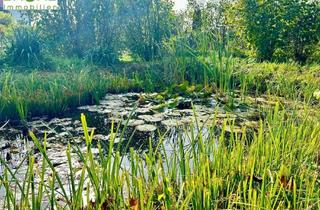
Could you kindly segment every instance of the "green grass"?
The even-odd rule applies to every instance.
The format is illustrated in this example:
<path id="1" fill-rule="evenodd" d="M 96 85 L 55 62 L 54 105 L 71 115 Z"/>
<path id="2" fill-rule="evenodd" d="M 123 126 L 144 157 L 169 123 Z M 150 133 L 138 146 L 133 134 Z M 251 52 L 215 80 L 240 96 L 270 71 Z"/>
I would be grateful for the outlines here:
<path id="1" fill-rule="evenodd" d="M 96 104 L 108 92 L 121 92 L 137 90 L 141 90 L 141 82 L 137 80 L 129 79 L 123 76 L 112 75 L 106 72 L 98 71 L 80 70 L 82 71 L 69 70 L 71 71 L 42 72 L 38 71 L 27 73 L 17 73 L 9 71 L 0 73 L 0 120 L 15 119 L 26 119 L 31 117 L 47 115 L 54 117 L 73 110 L 82 105 L 87 104 Z"/>
<path id="2" fill-rule="evenodd" d="M 95 80 L 88 80 L 89 76 L 89 71 L 78 71 L 80 72 L 46 73 L 47 72 L 19 73 L 5 72 L 0 74 L 0 111 L 1 121 L 7 118 L 12 119 L 25 119 L 30 116 L 43 115 L 51 113 L 54 115 L 68 111 L 84 103 L 95 103 L 105 94 L 106 84 L 104 84 L 105 78 L 97 74 L 94 76 Z"/>
<path id="3" fill-rule="evenodd" d="M 160 139 L 155 148 L 151 141 L 149 149 L 141 154 L 131 149 L 129 157 L 130 164 L 124 165 L 120 150 L 114 149 L 112 138 L 106 154 L 100 144 L 98 146 L 100 153 L 96 159 L 92 153 L 92 138 L 94 131 L 88 132 L 85 116 L 81 117 L 86 139 L 87 150 L 84 154 L 75 146 L 68 145 L 67 155 L 69 160 L 69 191 L 62 183 L 62 178 L 53 166 L 46 154 L 45 144 L 31 133 L 32 138 L 43 157 L 43 167 L 38 170 L 32 170 L 34 165 L 32 152 L 29 157 L 29 168 L 22 182 L 17 181 L 14 175 L 16 171 L 6 167 L 3 173 L 0 177 L 2 186 L 6 188 L 7 195 L 4 207 L 12 207 L 9 209 L 37 209 L 44 205 L 57 209 L 82 209 L 88 203 L 87 209 L 221 209 L 320 209 L 320 184 L 319 180 L 320 132 L 319 118 L 315 121 L 310 120 L 307 115 L 303 117 L 297 117 L 296 111 L 282 110 L 280 106 L 276 105 L 273 110 L 268 110 L 265 121 L 260 121 L 259 129 L 254 132 L 244 127 L 241 133 L 233 132 L 233 123 L 227 120 L 220 125 L 213 121 L 208 137 L 197 135 L 195 131 L 200 128 L 196 124 L 184 129 L 187 140 L 180 134 L 171 153 L 164 148 L 164 141 L 167 134 L 160 134 Z M 84 164 L 81 170 L 80 180 L 76 184 L 74 176 L 75 171 L 72 167 L 71 152 L 76 152 L 78 157 Z M 91 201 L 86 197 L 82 197 L 82 190 L 85 186 L 94 196 L 95 201 Z M 52 175 L 48 181 L 44 183 L 44 173 L 50 171 Z M 35 187 L 35 177 L 40 177 L 40 187 Z M 51 198 L 48 204 L 43 203 L 43 197 Z M 15 190 L 9 187 L 12 183 L 18 186 Z M 218 127 L 222 128 L 218 135 L 214 130 Z M 227 125 L 231 125 L 231 133 L 226 130 Z M 57 188 L 62 193 L 58 195 Z"/>
<path id="4" fill-rule="evenodd" d="M 267 93 L 273 95 L 281 96 L 286 98 L 304 102 L 308 104 L 319 104 L 320 101 L 314 96 L 316 92 L 320 90 L 320 66 L 315 64 L 312 65 L 302 66 L 295 63 L 270 63 L 266 62 L 262 63 L 258 63 L 247 61 L 243 61 L 239 60 L 234 68 L 238 69 L 236 77 L 240 79 L 240 86 L 245 89 L 245 92 L 253 93 L 257 95 Z"/>

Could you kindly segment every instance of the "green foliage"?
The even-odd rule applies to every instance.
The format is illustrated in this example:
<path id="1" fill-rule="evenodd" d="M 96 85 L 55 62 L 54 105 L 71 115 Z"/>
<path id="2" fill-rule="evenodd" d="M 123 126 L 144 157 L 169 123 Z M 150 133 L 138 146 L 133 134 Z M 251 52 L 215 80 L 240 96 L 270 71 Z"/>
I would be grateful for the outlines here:
<path id="1" fill-rule="evenodd" d="M 128 50 L 135 55 L 137 55 L 145 60 L 150 60 L 159 56 L 163 40 L 167 39 L 172 33 L 174 29 L 174 21 L 175 17 L 172 10 L 173 5 L 171 1 L 167 0 L 155 0 L 151 1 L 147 0 L 141 0 L 133 2 L 126 0 L 117 1 L 117 0 L 106 1 L 96 0 L 92 1 L 78 0 L 74 1 L 68 0 L 60 0 L 60 9 L 56 11 L 29 12 L 29 17 L 41 32 L 41 36 L 47 40 L 48 50 L 57 49 L 54 53 L 66 54 L 70 56 L 77 56 L 80 58 L 85 58 L 89 61 L 95 64 L 108 65 L 117 63 L 122 52 Z"/>
<path id="2" fill-rule="evenodd" d="M 239 0 L 234 5 L 235 13 L 233 17 L 235 20 L 235 30 L 241 31 L 242 39 L 246 40 L 256 49 L 258 58 L 262 60 L 267 60 L 286 61 L 290 59 L 293 59 L 299 62 L 305 62 L 312 53 L 314 49 L 314 45 L 318 43 L 320 39 L 320 16 L 318 15 L 320 12 L 320 3 L 316 1 L 284 0 L 279 1 L 267 0 L 260 1 L 254 0 Z"/>
<path id="3" fill-rule="evenodd" d="M 142 74 L 133 73 L 133 76 L 119 73 L 113 74 L 103 71 L 99 71 L 92 68 L 87 69 L 74 61 L 65 60 L 65 69 L 58 69 L 58 71 L 45 72 L 41 71 L 25 72 L 16 72 L 8 71 L 0 72 L 0 121 L 11 119 L 27 119 L 31 117 L 46 115 L 53 117 L 62 115 L 67 111 L 74 111 L 78 106 L 98 103 L 100 99 L 104 96 L 106 92 L 115 93 L 149 91 L 153 91 L 157 88 L 163 88 L 163 86 L 156 86 L 160 84 L 154 84 L 154 80 L 155 76 L 150 75 L 150 73 Z"/>
<path id="4" fill-rule="evenodd" d="M 69 71 L 49 73 L 34 72 L 30 73 L 18 73 L 6 72 L 0 73 L 0 121 L 8 119 L 25 119 L 31 117 L 45 115 L 57 116 L 74 109 L 83 104 L 90 104 L 97 103 L 104 94 L 108 84 L 106 75 L 102 73 L 97 73 L 90 75 L 88 70 L 83 70 L 81 71 Z"/>
<path id="5" fill-rule="evenodd" d="M 90 61 L 105 64 L 115 63 L 118 57 L 120 32 L 120 27 L 117 26 L 121 24 L 119 14 L 120 3 L 114 0 L 108 1 L 92 1 L 78 0 L 74 1 L 68 0 L 61 0 L 59 4 L 61 9 L 54 11 L 33 11 L 28 13 L 28 17 L 37 27 L 41 34 L 41 38 L 45 38 L 48 51 L 56 55 L 67 55 L 73 57 L 86 58 Z"/>
<path id="6" fill-rule="evenodd" d="M 15 24 L 15 22 L 11 14 L 8 14 L 0 11 L 0 55 L 2 54 L 5 48 L 8 43 L 8 38 L 12 35 L 13 31 L 13 28 Z"/>
<path id="7" fill-rule="evenodd" d="M 313 47 L 313 49 L 310 49 L 313 51 L 311 55 L 308 59 L 308 63 L 313 63 L 320 64 L 320 41 L 318 44 Z"/>
<path id="8" fill-rule="evenodd" d="M 15 22 L 11 14 L 6 13 L 2 12 L 0 12 L 0 35 L 2 39 L 4 35 L 5 36 L 11 31 L 13 26 Z"/>
<path id="9" fill-rule="evenodd" d="M 9 46 L 6 50 L 7 59 L 10 64 L 14 66 L 37 67 L 43 66 L 43 59 L 42 44 L 36 30 L 32 28 L 26 27 L 18 27 L 14 29 L 14 34 L 10 42 Z"/>
<path id="10" fill-rule="evenodd" d="M 313 93 L 315 94 L 313 94 L 316 99 L 320 101 L 320 90 L 318 90 Z"/>
<path id="11" fill-rule="evenodd" d="M 320 19 L 319 15 L 320 11 L 319 1 L 283 0 L 278 1 L 266 0 L 238 0 L 234 1 L 224 0 L 202 3 L 192 0 L 188 1 L 189 5 L 187 11 L 178 15 L 173 9 L 174 2 L 170 0 L 140 0 L 134 2 L 130 0 L 113 0 L 107 1 L 95 0 L 88 2 L 84 0 L 60 0 L 60 9 L 55 11 L 33 11 L 27 12 L 28 21 L 36 27 L 38 37 L 44 41 L 42 48 L 48 55 L 76 57 L 94 65 L 110 66 L 123 61 L 121 57 L 125 51 L 137 60 L 152 61 L 161 59 L 165 60 L 168 55 L 167 51 L 167 43 L 179 37 L 185 37 L 187 45 L 194 50 L 208 53 L 212 41 L 217 48 L 232 47 L 233 55 L 241 57 L 255 57 L 261 60 L 282 62 L 293 60 L 303 63 L 319 61 L 317 46 L 319 42 Z M 12 22 L 9 15 L 2 15 L 4 25 Z M 39 57 L 24 50 L 23 56 L 28 55 L 32 61 Z M 199 41 L 199 37 L 210 41 L 205 42 Z M 210 44 L 200 46 L 196 44 Z M 34 61 L 24 63 L 34 63 Z"/>
<path id="12" fill-rule="evenodd" d="M 129 50 L 133 53 L 148 61 L 157 58 L 161 55 L 161 51 L 163 46 L 163 41 L 167 40 L 171 36 L 175 29 L 176 23 L 174 14 L 172 10 L 173 6 L 172 1 L 168 0 L 140 0 L 132 2 L 124 1 L 122 10 L 122 14 L 128 14 L 125 18 L 125 43 Z"/>
<path id="13" fill-rule="evenodd" d="M 316 90 L 320 88 L 320 79 L 319 75 L 320 69 L 319 65 L 314 65 L 302 66 L 296 63 L 284 63 L 280 64 L 268 62 L 258 63 L 247 61 L 243 61 L 239 62 L 236 62 L 235 68 L 239 70 L 236 71 L 236 81 L 237 79 L 241 88 L 245 88 L 247 92 L 255 93 L 258 96 L 262 94 L 271 94 L 280 96 L 298 101 L 303 101 L 310 104 L 318 104 L 313 95 Z"/>
<path id="14" fill-rule="evenodd" d="M 177 138 L 170 152 L 164 141 L 171 138 L 172 132 L 159 133 L 159 141 L 149 142 L 150 148 L 141 154 L 130 148 L 130 154 L 120 151 L 121 143 L 114 147 L 115 133 L 124 134 L 126 128 L 122 131 L 112 125 L 107 149 L 98 143 L 99 156 L 92 154 L 94 129 L 89 133 L 85 115 L 81 116 L 86 146 L 85 153 L 76 145 L 69 145 L 66 153 L 69 167 L 67 179 L 69 188 L 62 184 L 62 178 L 46 153 L 46 135 L 43 141 L 30 134 L 41 156 L 36 162 L 33 151 L 28 152 L 28 165 L 26 173 L 17 178 L 20 165 L 13 169 L 0 157 L 2 168 L 0 176 L 0 188 L 5 192 L 4 209 L 40 209 L 50 205 L 51 209 L 245 209 L 320 209 L 319 197 L 320 193 L 319 172 L 320 130 L 318 108 L 320 101 L 320 86 L 319 65 L 302 66 L 296 63 L 255 62 L 234 58 L 235 50 L 228 47 L 239 45 L 239 54 L 254 56 L 253 47 L 259 59 L 282 61 L 293 59 L 302 62 L 317 62 L 319 50 L 314 48 L 319 42 L 319 4 L 315 1 L 283 0 L 278 1 L 264 0 L 239 0 L 229 4 L 227 0 L 220 4 L 211 3 L 202 7 L 194 6 L 192 14 L 178 24 L 177 17 L 172 10 L 172 2 L 168 0 L 112 0 L 108 1 L 60 0 L 61 10 L 53 11 L 31 12 L 30 17 L 37 30 L 18 26 L 7 52 L 8 64 L 28 67 L 41 66 L 44 61 L 43 51 L 51 55 L 50 67 L 58 71 L 44 72 L 20 72 L 6 71 L 0 73 L 0 120 L 19 119 L 45 115 L 51 117 L 63 115 L 81 105 L 97 103 L 106 93 L 121 93 L 129 91 L 165 91 L 155 96 L 154 100 L 162 101 L 160 105 L 151 108 L 156 111 L 180 105 L 178 100 L 164 101 L 173 96 L 179 96 L 200 98 L 216 96 L 227 108 L 236 109 L 242 123 L 247 123 L 235 98 L 241 94 L 243 102 L 250 99 L 262 102 L 261 95 L 280 96 L 294 101 L 279 99 L 283 104 L 276 103 L 260 104 L 255 107 L 261 113 L 260 124 L 253 129 L 245 126 L 236 128 L 235 121 L 214 118 L 203 136 L 195 111 L 195 123 L 177 130 Z M 125 64 L 115 66 L 114 70 L 97 71 L 94 64 L 107 65 L 116 64 L 121 59 Z M 80 172 L 73 167 L 73 159 L 76 155 L 82 164 Z M 84 188 L 96 198 L 94 202 L 82 196 Z M 12 23 L 9 16 L 5 16 L 4 26 Z M 255 94 L 256 98 L 246 97 Z M 142 96 L 140 102 L 146 101 Z M 52 175 L 45 179 L 46 174 Z"/>

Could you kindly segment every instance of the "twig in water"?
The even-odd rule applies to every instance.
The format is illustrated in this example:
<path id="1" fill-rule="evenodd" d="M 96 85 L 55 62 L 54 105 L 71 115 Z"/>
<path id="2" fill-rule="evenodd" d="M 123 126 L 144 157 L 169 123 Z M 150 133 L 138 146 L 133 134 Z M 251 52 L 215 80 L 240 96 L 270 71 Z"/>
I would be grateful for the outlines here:
<path id="1" fill-rule="evenodd" d="M 0 127 L 0 130 L 4 128 L 9 122 L 9 119 L 4 125 Z"/>

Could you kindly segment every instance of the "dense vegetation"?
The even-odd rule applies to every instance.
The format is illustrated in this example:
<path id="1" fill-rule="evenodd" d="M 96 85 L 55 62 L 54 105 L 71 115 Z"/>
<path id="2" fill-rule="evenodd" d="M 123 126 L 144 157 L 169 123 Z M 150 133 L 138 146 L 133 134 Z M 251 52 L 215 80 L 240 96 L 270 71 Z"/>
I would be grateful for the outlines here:
<path id="1" fill-rule="evenodd" d="M 226 119 L 222 122 L 215 119 L 207 137 L 192 133 L 200 130 L 197 120 L 178 134 L 177 148 L 168 155 L 163 143 L 169 133 L 161 134 L 160 142 L 143 153 L 131 150 L 129 168 L 123 168 L 120 147 L 112 150 L 114 138 L 110 138 L 109 153 L 103 153 L 99 143 L 100 155 L 94 158 L 91 151 L 93 134 L 88 131 L 84 115 L 82 119 L 87 148 L 85 153 L 75 146 L 69 144 L 68 153 L 70 160 L 70 192 L 59 182 L 60 178 L 46 154 L 46 141 L 29 133 L 43 157 L 42 170 L 33 173 L 34 161 L 31 151 L 28 158 L 29 168 L 25 175 L 25 181 L 21 184 L 15 176 L 16 172 L 1 159 L 5 169 L 0 176 L 0 184 L 6 191 L 5 207 L 9 209 L 38 209 L 45 204 L 51 208 L 82 209 L 87 202 L 86 209 L 316 209 L 320 208 L 320 184 L 319 180 L 320 156 L 320 5 L 319 1 L 293 0 L 232 0 L 208 1 L 202 4 L 195 0 L 189 0 L 187 10 L 178 12 L 173 9 L 174 3 L 170 0 L 139 0 L 135 1 L 121 0 L 60 0 L 60 11 L 33 11 L 23 12 L 23 20 L 17 21 L 8 13 L 0 12 L 0 122 L 11 120 L 29 120 L 33 117 L 47 115 L 51 117 L 62 116 L 82 105 L 95 104 L 107 93 L 142 92 L 159 92 L 163 95 L 179 96 L 196 91 L 222 98 L 231 112 L 239 107 L 235 99 L 240 97 L 242 105 L 248 103 L 247 96 L 268 98 L 274 102 L 270 108 L 261 107 L 265 116 L 259 120 L 260 124 L 253 129 L 243 127 L 241 131 L 233 129 L 234 121 Z M 76 152 L 84 164 L 79 181 L 75 183 L 70 154 Z M 84 200 L 82 194 L 85 181 L 88 185 L 87 191 L 93 191 L 96 201 Z M 184 141 L 182 133 L 191 132 L 188 146 Z M 39 189 L 35 189 L 35 176 L 41 177 Z M 45 182 L 45 171 L 52 171 L 51 179 Z M 44 196 L 51 198 L 49 204 L 41 203 Z M 60 189 L 60 199 L 56 198 L 55 187 Z M 218 124 L 222 131 L 218 134 L 214 131 Z M 17 184 L 17 190 L 9 188 L 12 183 Z M 121 128 L 109 132 L 123 133 Z M 16 197 L 16 191 L 20 192 L 20 197 Z"/>

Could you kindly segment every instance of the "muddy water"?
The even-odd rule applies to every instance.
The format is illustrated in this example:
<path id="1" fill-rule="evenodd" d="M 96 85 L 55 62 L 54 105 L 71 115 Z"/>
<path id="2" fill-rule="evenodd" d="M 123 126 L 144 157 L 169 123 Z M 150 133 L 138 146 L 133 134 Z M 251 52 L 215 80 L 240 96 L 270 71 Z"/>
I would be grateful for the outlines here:
<path id="1" fill-rule="evenodd" d="M 109 147 L 110 139 L 114 139 L 116 148 L 121 143 L 121 154 L 128 160 L 128 153 L 130 146 L 142 152 L 149 148 L 149 139 L 155 146 L 158 143 L 159 133 L 167 132 L 166 138 L 164 144 L 168 152 L 172 151 L 176 141 L 178 131 L 190 124 L 197 125 L 195 130 L 202 135 L 208 135 L 208 129 L 216 122 L 221 125 L 223 120 L 227 118 L 235 123 L 234 131 L 235 130 L 241 133 L 241 127 L 244 126 L 255 128 L 260 117 L 260 113 L 253 107 L 245 106 L 234 109 L 232 112 L 226 112 L 226 106 L 213 95 L 206 98 L 187 98 L 179 97 L 167 100 L 160 98 L 158 94 L 144 94 L 128 93 L 130 94 L 112 95 L 108 95 L 101 101 L 99 105 L 79 107 L 77 113 L 68 113 L 66 118 L 47 119 L 46 117 L 33 119 L 33 120 L 15 125 L 8 123 L 4 128 L 0 129 L 0 151 L 3 161 L 14 171 L 16 171 L 16 177 L 22 180 L 28 169 L 28 160 L 23 161 L 29 152 L 35 153 L 35 170 L 41 167 L 41 156 L 28 135 L 28 131 L 32 131 L 42 143 L 46 134 L 47 142 L 47 154 L 57 171 L 61 177 L 66 177 L 64 181 L 67 186 L 67 178 L 69 174 L 66 153 L 68 143 L 79 146 L 84 153 L 86 148 L 83 129 L 80 120 L 80 114 L 84 112 L 90 130 L 94 129 L 93 141 L 95 146 L 99 141 L 106 152 Z M 82 169 L 82 163 L 74 152 L 72 152 L 73 168 L 78 169 Z M 0 191 L 0 200 L 3 200 L 5 193 L 3 187 Z M 3 162 L 0 167 L 0 173 L 3 174 L 4 170 Z M 98 154 L 98 148 L 93 148 L 93 153 Z M 188 139 L 186 136 L 184 144 L 188 144 Z M 113 128 L 115 134 L 111 135 L 111 128 Z M 123 128 L 126 128 L 123 136 L 121 135 Z M 227 126 L 226 131 L 232 129 Z M 49 171 L 46 176 L 51 176 Z"/>

